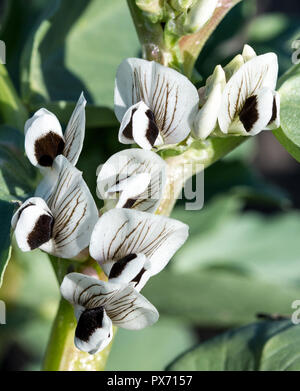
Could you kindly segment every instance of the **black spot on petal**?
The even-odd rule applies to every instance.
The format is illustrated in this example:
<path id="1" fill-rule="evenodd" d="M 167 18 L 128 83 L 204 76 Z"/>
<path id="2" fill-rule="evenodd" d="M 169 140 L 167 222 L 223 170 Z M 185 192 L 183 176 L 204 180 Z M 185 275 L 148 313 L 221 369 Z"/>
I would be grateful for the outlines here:
<path id="1" fill-rule="evenodd" d="M 40 166 L 48 167 L 52 166 L 53 161 L 58 155 L 62 154 L 65 144 L 63 139 L 57 134 L 51 131 L 44 136 L 36 140 L 35 145 L 35 156 Z"/>
<path id="2" fill-rule="evenodd" d="M 240 120 L 242 123 L 246 131 L 249 132 L 253 127 L 253 126 L 257 121 L 259 117 L 258 111 L 257 108 L 257 96 L 250 96 L 246 101 L 239 115 Z"/>
<path id="3" fill-rule="evenodd" d="M 277 117 L 277 108 L 276 99 L 274 96 L 272 110 L 272 115 L 270 120 L 268 124 L 269 125 L 275 121 Z"/>
<path id="4" fill-rule="evenodd" d="M 33 229 L 28 236 L 27 239 L 28 244 L 32 250 L 37 248 L 51 239 L 54 220 L 52 216 L 45 214 L 40 216 L 35 225 Z"/>
<path id="5" fill-rule="evenodd" d="M 136 112 L 137 108 L 134 108 L 131 113 L 130 121 L 129 122 L 123 130 L 123 135 L 127 138 L 133 140 L 133 136 L 132 123 L 133 114 Z"/>
<path id="6" fill-rule="evenodd" d="M 115 278 L 121 275 L 121 274 L 124 270 L 126 266 L 129 262 L 137 257 L 137 255 L 135 254 L 131 254 L 127 255 L 116 262 L 114 264 L 110 272 L 109 277 L 110 278 Z"/>
<path id="7" fill-rule="evenodd" d="M 148 118 L 149 119 L 148 128 L 146 132 L 146 137 L 149 142 L 151 145 L 152 146 L 154 145 L 157 138 L 159 134 L 159 130 L 156 124 L 154 115 L 152 111 L 151 110 L 147 110 L 146 113 L 146 115 Z"/>
<path id="8" fill-rule="evenodd" d="M 135 204 L 136 200 L 137 199 L 128 199 L 124 205 L 121 207 L 126 208 L 130 209 Z"/>
<path id="9" fill-rule="evenodd" d="M 86 309 L 81 315 L 78 322 L 75 333 L 75 336 L 79 339 L 83 341 L 87 342 L 91 336 L 95 331 L 97 329 L 102 327 L 104 314 L 104 310 L 102 306 L 99 307 L 91 309 Z"/>

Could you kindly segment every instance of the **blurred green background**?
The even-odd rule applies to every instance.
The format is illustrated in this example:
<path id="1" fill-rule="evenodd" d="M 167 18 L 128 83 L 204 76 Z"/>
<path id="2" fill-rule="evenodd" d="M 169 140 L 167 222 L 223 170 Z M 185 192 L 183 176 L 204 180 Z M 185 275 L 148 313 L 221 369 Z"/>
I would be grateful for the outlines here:
<path id="1" fill-rule="evenodd" d="M 300 231 L 299 165 L 288 154 L 270 132 L 262 132 L 256 139 L 251 139 L 205 172 L 205 204 L 203 209 L 195 212 L 184 211 L 184 199 L 178 202 L 172 216 L 190 225 L 190 238 L 163 272 L 151 280 L 142 292 L 159 310 L 161 317 L 159 322 L 152 327 L 138 332 L 118 331 L 107 366 L 111 370 L 161 370 L 183 351 L 229 328 L 253 322 L 259 312 L 291 314 L 291 302 L 300 298 L 300 256 L 298 235 Z M 7 49 L 7 68 L 27 108 L 32 112 L 45 106 L 57 114 L 62 123 L 66 122 L 82 89 L 88 99 L 86 139 L 78 166 L 95 195 L 96 167 L 114 153 L 125 147 L 117 142 L 118 125 L 113 113 L 113 92 L 115 71 L 119 63 L 127 57 L 140 55 L 140 48 L 125 0 L 52 0 L 1 0 L 0 5 L 0 39 L 5 41 Z M 15 247 L 0 292 L 0 299 L 7 303 L 7 325 L 0 325 L 0 370 L 39 370 L 59 298 L 58 287 L 47 256 L 38 251 L 22 254 Z M 197 62 L 197 69 L 205 80 L 217 63 L 225 64 L 249 42 L 259 54 L 269 51 L 278 53 L 281 75 L 291 66 L 292 42 L 300 36 L 300 3 L 291 0 L 265 1 L 243 0 L 226 17 L 206 45 Z M 3 148 L 3 131 L 0 132 L 0 147 Z"/>

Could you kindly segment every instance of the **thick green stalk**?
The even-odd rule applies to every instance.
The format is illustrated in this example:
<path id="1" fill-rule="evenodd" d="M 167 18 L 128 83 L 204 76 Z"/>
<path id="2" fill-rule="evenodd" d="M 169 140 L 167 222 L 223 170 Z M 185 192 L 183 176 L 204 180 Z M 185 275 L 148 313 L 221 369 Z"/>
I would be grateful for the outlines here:
<path id="1" fill-rule="evenodd" d="M 143 57 L 149 60 L 153 60 L 167 66 L 170 58 L 164 42 L 163 33 L 163 29 L 160 23 L 152 23 L 144 16 L 142 11 L 137 7 L 135 0 L 127 0 L 128 4 L 142 48 L 143 53 Z"/>
<path id="2" fill-rule="evenodd" d="M 184 36 L 179 40 L 179 48 L 181 53 L 183 65 L 184 74 L 190 78 L 192 74 L 195 63 L 204 45 L 215 29 L 228 12 L 238 3 L 242 0 L 220 0 L 220 1 L 213 15 L 209 21 L 198 31 L 196 33 Z"/>

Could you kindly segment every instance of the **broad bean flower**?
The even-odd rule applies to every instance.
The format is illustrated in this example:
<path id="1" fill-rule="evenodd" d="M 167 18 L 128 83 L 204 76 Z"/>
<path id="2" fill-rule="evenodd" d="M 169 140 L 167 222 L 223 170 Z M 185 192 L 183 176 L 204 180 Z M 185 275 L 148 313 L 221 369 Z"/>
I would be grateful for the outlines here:
<path id="1" fill-rule="evenodd" d="M 212 76 L 207 80 L 206 87 L 200 91 L 203 104 L 195 119 L 194 127 L 196 137 L 204 139 L 215 132 L 217 135 L 228 134 L 233 135 L 254 136 L 263 130 L 272 129 L 277 129 L 280 125 L 280 103 L 279 94 L 275 91 L 278 74 L 278 63 L 276 54 L 272 53 L 257 56 L 252 48 L 246 45 L 242 54 L 237 56 L 224 70 L 219 66 L 216 67 Z"/>
<path id="2" fill-rule="evenodd" d="M 107 276 L 115 282 L 134 283 L 136 289 L 140 290 L 143 287 L 150 277 L 158 273 L 164 268 L 175 253 L 184 243 L 188 236 L 188 226 L 176 220 L 162 216 L 155 215 L 135 210 L 125 209 L 112 209 L 100 217 L 92 233 L 90 245 L 90 254 L 99 264 Z"/>
<path id="3" fill-rule="evenodd" d="M 121 124 L 119 132 L 119 142 L 126 144 L 138 144 L 141 148 L 149 150 L 155 146 L 159 146 L 163 144 L 173 144 L 181 142 L 188 136 L 192 129 L 194 117 L 197 112 L 199 99 L 197 91 L 193 84 L 186 77 L 174 70 L 157 63 L 135 58 L 130 58 L 123 61 L 119 67 L 117 73 L 115 85 L 115 114 Z"/>
<path id="4" fill-rule="evenodd" d="M 92 277 L 77 273 L 71 273 L 66 275 L 60 289 L 63 297 L 74 305 L 75 316 L 78 322 L 75 333 L 75 345 L 81 350 L 93 354 L 104 349 L 109 343 L 113 336 L 112 324 L 127 329 L 134 330 L 138 330 L 151 325 L 158 320 L 159 315 L 155 307 L 143 296 L 134 289 L 132 285 L 128 284 L 105 282 Z"/>
<path id="5" fill-rule="evenodd" d="M 24 130 L 25 134 L 25 151 L 30 162 L 35 166 L 42 168 L 51 167 L 57 155 L 63 154 L 75 167 L 82 149 L 85 132 L 85 109 L 86 101 L 82 92 L 64 133 L 62 132 L 62 128 L 60 123 L 56 116 L 45 108 L 39 109 L 31 118 L 26 121 Z"/>
<path id="6" fill-rule="evenodd" d="M 17 243 L 22 251 L 29 251 L 39 248 L 44 251 L 55 256 L 65 258 L 72 258 L 76 256 L 83 250 L 88 247 L 92 231 L 98 219 L 98 210 L 90 192 L 82 177 L 82 173 L 73 166 L 64 156 L 60 155 L 54 159 L 52 169 L 44 178 L 38 187 L 35 193 L 35 197 L 30 198 L 23 203 L 15 213 L 12 219 L 12 227 L 14 230 Z"/>

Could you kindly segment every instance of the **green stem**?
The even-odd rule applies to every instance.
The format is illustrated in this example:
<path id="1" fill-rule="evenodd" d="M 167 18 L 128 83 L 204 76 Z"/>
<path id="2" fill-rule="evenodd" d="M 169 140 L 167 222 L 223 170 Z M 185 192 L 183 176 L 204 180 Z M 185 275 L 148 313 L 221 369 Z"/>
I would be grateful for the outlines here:
<path id="1" fill-rule="evenodd" d="M 198 31 L 196 33 L 184 36 L 179 40 L 179 48 L 181 53 L 183 65 L 183 70 L 185 75 L 190 78 L 192 74 L 195 63 L 203 47 L 212 33 L 221 21 L 225 16 L 240 0 L 221 0 L 213 15 L 209 21 Z"/>
<path id="2" fill-rule="evenodd" d="M 24 124 L 28 116 L 27 111 L 24 106 L 20 100 L 18 95 L 13 85 L 9 75 L 5 66 L 0 63 L 0 111 L 2 119 L 5 124 L 13 126 L 23 131 Z"/>
<path id="3" fill-rule="evenodd" d="M 143 53 L 143 57 L 150 61 L 153 60 L 162 64 L 167 65 L 170 57 L 167 50 L 164 42 L 163 33 L 163 29 L 160 23 L 152 23 L 144 16 L 142 11 L 137 7 L 135 0 L 127 0 L 128 4 L 142 48 Z"/>

